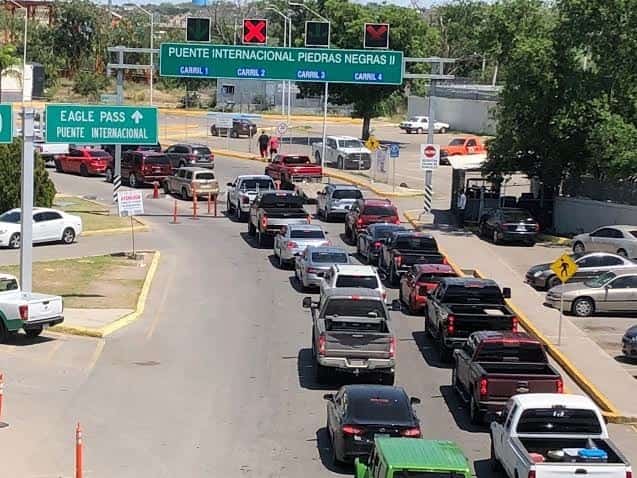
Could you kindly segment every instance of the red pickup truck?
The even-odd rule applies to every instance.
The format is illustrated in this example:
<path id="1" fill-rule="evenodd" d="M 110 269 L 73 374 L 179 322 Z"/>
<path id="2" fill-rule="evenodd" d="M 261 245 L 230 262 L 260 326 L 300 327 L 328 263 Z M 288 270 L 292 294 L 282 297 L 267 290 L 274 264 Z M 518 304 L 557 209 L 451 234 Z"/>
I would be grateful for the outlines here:
<path id="1" fill-rule="evenodd" d="M 322 178 L 322 166 L 312 163 L 309 156 L 294 154 L 276 154 L 271 162 L 265 167 L 265 174 L 271 177 L 275 180 L 280 180 L 282 184 L 290 184 L 295 182 L 312 181 L 320 181 Z"/>
<path id="2" fill-rule="evenodd" d="M 471 423 L 481 423 L 486 413 L 494 413 L 503 409 L 511 396 L 524 393 L 563 393 L 563 381 L 556 369 L 549 364 L 544 347 L 540 342 L 525 333 L 496 331 L 480 331 L 472 333 L 461 349 L 454 350 L 454 368 L 452 374 L 452 386 L 462 400 L 468 403 Z"/>
<path id="3" fill-rule="evenodd" d="M 442 277 L 455 277 L 458 275 L 451 266 L 445 263 L 421 263 L 413 265 L 409 271 L 401 277 L 399 292 L 399 298 L 401 302 L 407 306 L 409 313 L 414 315 L 423 312 L 427 301 L 427 292 L 431 291 L 435 288 Z"/>
<path id="4" fill-rule="evenodd" d="M 449 164 L 449 162 L 446 158 L 450 156 L 478 154 L 486 152 L 486 148 L 480 137 L 475 136 L 466 136 L 462 137 L 456 137 L 452 139 L 448 145 L 440 148 L 440 156 L 442 164 Z"/>

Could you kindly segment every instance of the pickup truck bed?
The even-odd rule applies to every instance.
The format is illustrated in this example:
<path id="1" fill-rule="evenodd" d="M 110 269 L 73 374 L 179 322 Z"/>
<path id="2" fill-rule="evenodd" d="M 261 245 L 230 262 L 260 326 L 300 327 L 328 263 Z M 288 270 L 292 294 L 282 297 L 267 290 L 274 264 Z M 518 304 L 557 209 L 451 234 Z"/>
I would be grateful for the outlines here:
<path id="1" fill-rule="evenodd" d="M 455 328 L 454 336 L 459 338 L 462 337 L 466 338 L 473 332 L 483 330 L 497 331 L 514 329 L 514 315 L 508 310 L 507 306 L 496 304 L 459 304 L 445 303 L 445 305 L 453 315 Z"/>
<path id="2" fill-rule="evenodd" d="M 589 442 L 588 438 L 535 438 L 521 437 L 519 438 L 513 438 L 529 453 L 537 453 L 547 457 L 548 451 L 572 448 L 586 448 Z M 622 457 L 620 452 L 615 448 L 611 442 L 604 439 L 596 438 L 591 438 L 590 440 L 594 443 L 595 447 L 605 451 L 609 455 L 604 464 L 623 464 L 627 461 Z"/>

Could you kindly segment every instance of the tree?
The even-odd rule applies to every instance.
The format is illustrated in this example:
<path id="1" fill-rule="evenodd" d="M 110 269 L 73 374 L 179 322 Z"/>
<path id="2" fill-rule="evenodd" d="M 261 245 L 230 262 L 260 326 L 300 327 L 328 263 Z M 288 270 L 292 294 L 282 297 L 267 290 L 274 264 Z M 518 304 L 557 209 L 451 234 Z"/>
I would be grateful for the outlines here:
<path id="1" fill-rule="evenodd" d="M 12 144 L 0 144 L 0 182 L 3 186 L 0 189 L 0 211 L 4 211 L 20 206 L 21 190 L 20 192 L 21 177 L 22 140 L 16 139 Z M 55 187 L 52 181 L 49 177 L 43 160 L 37 154 L 35 158 L 34 181 L 34 205 L 42 207 L 51 207 L 56 193 Z"/>
<path id="2" fill-rule="evenodd" d="M 19 59 L 15 55 L 16 51 L 15 47 L 9 43 L 5 45 L 0 45 L 0 80 L 4 75 L 9 73 L 8 69 L 19 63 Z M 0 83 L 0 103 L 2 100 L 2 93 L 1 80 Z"/>
<path id="3" fill-rule="evenodd" d="M 93 71 L 84 70 L 76 73 L 73 87 L 73 91 L 83 96 L 88 97 L 93 100 L 98 100 L 100 94 L 108 84 L 108 80 L 104 74 L 96 73 Z"/>

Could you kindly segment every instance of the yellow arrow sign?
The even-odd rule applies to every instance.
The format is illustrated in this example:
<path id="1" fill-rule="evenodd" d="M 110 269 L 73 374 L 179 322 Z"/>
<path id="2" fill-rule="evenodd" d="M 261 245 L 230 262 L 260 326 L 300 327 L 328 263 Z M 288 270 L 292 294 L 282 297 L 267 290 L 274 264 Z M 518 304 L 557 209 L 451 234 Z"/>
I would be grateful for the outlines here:
<path id="1" fill-rule="evenodd" d="M 380 147 L 380 143 L 378 139 L 377 138 L 373 136 L 369 136 L 369 137 L 365 143 L 366 148 L 370 150 L 371 151 L 375 151 Z"/>
<path id="2" fill-rule="evenodd" d="M 564 283 L 574 276 L 578 269 L 577 265 L 569 255 L 565 253 L 550 265 L 551 270 L 555 273 L 558 278 Z"/>

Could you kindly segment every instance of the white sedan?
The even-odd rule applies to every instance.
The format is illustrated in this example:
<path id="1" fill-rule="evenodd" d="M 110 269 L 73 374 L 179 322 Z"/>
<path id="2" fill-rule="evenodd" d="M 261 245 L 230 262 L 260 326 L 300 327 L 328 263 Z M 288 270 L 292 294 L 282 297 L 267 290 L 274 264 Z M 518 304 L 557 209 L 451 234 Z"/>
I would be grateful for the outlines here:
<path id="1" fill-rule="evenodd" d="M 578 235 L 573 238 L 573 251 L 577 253 L 592 252 L 606 252 L 615 253 L 631 259 L 637 258 L 637 226 L 625 225 L 613 225 L 601 227 L 591 232 Z"/>
<path id="2" fill-rule="evenodd" d="M 33 243 L 52 242 L 61 242 L 65 244 L 71 244 L 82 231 L 82 219 L 78 216 L 73 215 L 53 209 L 37 207 L 33 209 Z M 21 241 L 20 233 L 21 231 L 21 210 L 18 208 L 7 211 L 0 216 L 0 247 L 19 248 Z"/>

